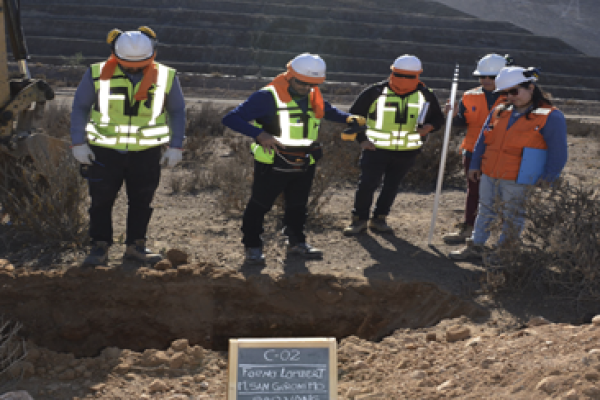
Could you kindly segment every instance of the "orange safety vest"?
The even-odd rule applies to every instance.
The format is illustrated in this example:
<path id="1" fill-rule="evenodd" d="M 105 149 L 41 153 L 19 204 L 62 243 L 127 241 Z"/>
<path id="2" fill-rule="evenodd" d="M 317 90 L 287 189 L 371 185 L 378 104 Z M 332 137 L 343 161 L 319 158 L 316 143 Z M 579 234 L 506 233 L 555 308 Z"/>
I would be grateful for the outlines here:
<path id="1" fill-rule="evenodd" d="M 500 96 L 490 110 L 488 106 L 483 88 L 481 86 L 474 89 L 467 91 L 463 94 L 462 101 L 465 108 L 464 116 L 467 124 L 467 131 L 460 147 L 472 153 L 482 128 L 491 110 L 505 100 L 505 96 Z"/>
<path id="2" fill-rule="evenodd" d="M 540 149 L 547 149 L 547 145 L 540 131 L 546 125 L 548 115 L 557 108 L 549 106 L 541 107 L 534 110 L 529 114 L 529 119 L 522 117 L 517 119 L 511 127 L 507 129 L 508 124 L 513 108 L 512 105 L 499 115 L 499 109 L 495 110 L 485 131 L 484 130 L 486 148 L 482 158 L 482 172 L 492 178 L 508 180 L 516 180 L 519 172 L 524 147 L 528 147 Z"/>

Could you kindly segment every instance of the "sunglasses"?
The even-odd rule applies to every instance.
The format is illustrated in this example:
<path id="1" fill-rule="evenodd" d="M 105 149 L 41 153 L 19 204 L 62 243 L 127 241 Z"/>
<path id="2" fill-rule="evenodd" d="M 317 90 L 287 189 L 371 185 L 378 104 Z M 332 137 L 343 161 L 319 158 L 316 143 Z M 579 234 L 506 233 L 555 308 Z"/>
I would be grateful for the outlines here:
<path id="1" fill-rule="evenodd" d="M 493 80 L 497 77 L 494 75 L 490 75 L 488 76 L 479 76 L 479 79 L 487 79 L 485 78 Z"/>
<path id="2" fill-rule="evenodd" d="M 505 96 L 509 95 L 516 96 L 519 94 L 520 88 L 521 87 L 515 87 L 517 88 L 512 88 L 504 91 L 500 91 L 499 94 Z"/>
<path id="3" fill-rule="evenodd" d="M 405 74 L 397 73 L 394 72 L 393 74 L 395 77 L 409 79 L 416 79 L 416 75 L 409 75 Z"/>
<path id="4" fill-rule="evenodd" d="M 303 86 L 315 87 L 319 85 L 318 84 L 314 84 L 301 81 L 297 79 L 295 79 L 295 81 L 298 85 Z"/>

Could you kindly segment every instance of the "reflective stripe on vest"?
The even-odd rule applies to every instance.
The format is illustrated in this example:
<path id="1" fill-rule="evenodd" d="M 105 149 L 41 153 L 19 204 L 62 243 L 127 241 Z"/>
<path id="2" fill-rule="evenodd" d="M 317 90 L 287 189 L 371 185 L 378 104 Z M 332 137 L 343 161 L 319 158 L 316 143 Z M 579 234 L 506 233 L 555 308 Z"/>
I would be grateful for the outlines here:
<path id="1" fill-rule="evenodd" d="M 270 92 L 275 100 L 278 119 L 279 132 L 267 132 L 275 137 L 284 146 L 297 148 L 308 147 L 318 138 L 318 131 L 321 120 L 316 118 L 309 100 L 307 113 L 305 115 L 294 100 L 287 103 L 283 102 L 279 97 L 276 90 L 273 86 L 265 86 L 262 90 Z M 274 152 L 268 153 L 259 144 L 255 143 L 251 145 L 251 150 L 256 160 L 263 163 L 272 164 L 274 159 Z M 306 118 L 306 128 L 302 118 L 297 117 L 297 113 Z M 261 124 L 255 122 L 255 126 L 263 128 Z M 311 164 L 315 163 L 311 155 Z M 307 132 L 305 138 L 305 129 Z"/>
<path id="2" fill-rule="evenodd" d="M 368 138 L 373 142 L 376 148 L 395 150 L 411 150 L 420 148 L 422 145 L 421 135 L 416 131 L 416 125 L 418 116 L 425 101 L 424 95 L 418 90 L 408 96 L 400 97 L 387 87 L 385 87 L 382 93 L 370 107 L 366 133 Z M 402 123 L 395 122 L 404 117 L 406 122 Z M 373 114 L 376 119 L 370 118 Z"/>
<path id="3" fill-rule="evenodd" d="M 167 123 L 164 107 L 166 96 L 170 92 L 175 76 L 176 70 L 155 62 L 158 74 L 157 82 L 149 91 L 147 100 L 137 101 L 133 98 L 135 92 L 140 83 L 133 87 L 131 82 L 118 66 L 111 80 L 99 80 L 100 73 L 105 62 L 92 65 L 91 69 L 97 94 L 97 107 L 91 111 L 90 120 L 86 127 L 89 142 L 95 145 L 121 150 L 138 151 L 168 143 L 170 139 L 170 130 Z"/>
<path id="4" fill-rule="evenodd" d="M 474 148 L 483 126 L 491 110 L 497 107 L 502 102 L 505 100 L 505 96 L 499 96 L 492 108 L 489 108 L 487 102 L 485 94 L 482 87 L 478 87 L 464 93 L 462 99 L 465 110 L 464 116 L 467 126 L 465 137 L 462 142 L 460 148 L 473 153 Z"/>
<path id="5" fill-rule="evenodd" d="M 484 132 L 486 148 L 482 158 L 482 172 L 493 178 L 516 181 L 522 158 L 523 148 L 527 147 L 539 149 L 547 149 L 546 143 L 540 131 L 545 126 L 548 116 L 556 108 L 552 107 L 545 107 L 536 109 L 531 112 L 528 119 L 524 116 L 519 117 L 508 130 L 507 128 L 513 108 L 509 107 L 501 113 L 497 110 L 493 113 L 487 128 Z"/>

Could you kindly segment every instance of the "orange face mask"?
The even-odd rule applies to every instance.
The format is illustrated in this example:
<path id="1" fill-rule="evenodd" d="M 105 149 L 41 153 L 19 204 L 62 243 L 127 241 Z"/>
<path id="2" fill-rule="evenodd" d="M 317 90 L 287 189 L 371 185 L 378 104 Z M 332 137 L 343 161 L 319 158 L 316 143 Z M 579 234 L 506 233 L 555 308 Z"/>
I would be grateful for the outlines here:
<path id="1" fill-rule="evenodd" d="M 291 67 L 289 62 L 287 68 L 287 72 L 279 74 L 273 81 L 268 84 L 274 86 L 281 100 L 286 103 L 293 101 L 288 91 L 289 85 L 289 80 L 292 78 L 296 78 L 305 82 L 316 84 L 322 83 L 326 78 L 316 78 L 298 74 Z M 324 101 L 320 89 L 316 86 L 311 89 L 309 98 L 316 118 L 322 119 L 324 115 Z"/>
<path id="2" fill-rule="evenodd" d="M 392 89 L 396 94 L 403 95 L 412 92 L 416 90 L 420 82 L 419 76 L 421 71 L 409 71 L 405 70 L 393 69 L 389 79 L 389 84 Z M 415 78 L 410 78 L 398 76 L 395 74 L 405 75 L 414 77 Z"/>
<path id="3" fill-rule="evenodd" d="M 157 82 L 158 72 L 153 62 L 155 57 L 155 55 L 148 59 L 134 62 L 118 59 L 113 53 L 105 64 L 101 72 L 100 79 L 103 80 L 107 80 L 111 79 L 118 64 L 120 64 L 124 67 L 129 68 L 143 68 L 143 77 L 140 85 L 134 97 L 136 100 L 141 101 L 147 99 L 147 94 L 150 87 Z"/>

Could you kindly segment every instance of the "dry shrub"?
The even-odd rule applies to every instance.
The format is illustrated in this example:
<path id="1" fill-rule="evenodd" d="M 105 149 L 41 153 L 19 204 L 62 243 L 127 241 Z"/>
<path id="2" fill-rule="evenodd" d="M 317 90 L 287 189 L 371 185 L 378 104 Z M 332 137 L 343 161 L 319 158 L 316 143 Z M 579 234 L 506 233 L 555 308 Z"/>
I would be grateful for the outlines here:
<path id="1" fill-rule="evenodd" d="M 192 108 L 187 111 L 186 135 L 185 150 L 187 159 L 194 159 L 200 161 L 207 158 L 202 156 L 202 153 L 206 148 L 212 137 L 223 137 L 226 127 L 220 122 L 229 109 L 222 110 L 214 106 L 213 103 L 202 103 L 199 108 Z"/>
<path id="2" fill-rule="evenodd" d="M 49 136 L 59 138 L 68 138 L 70 134 L 70 113 L 71 111 L 69 107 L 55 102 L 50 102 L 46 104 L 43 116 L 39 121 L 36 121 L 36 126 Z"/>
<path id="3" fill-rule="evenodd" d="M 570 118 L 566 120 L 567 122 L 567 131 L 569 136 L 584 137 L 600 137 L 600 125 L 596 122 L 584 119 L 574 119 Z"/>
<path id="4" fill-rule="evenodd" d="M 22 360 L 26 357 L 27 353 L 25 343 L 17 337 L 18 332 L 21 328 L 21 324 L 9 321 L 5 321 L 3 317 L 0 317 L 0 393 L 4 393 L 8 388 L 11 379 L 4 377 L 10 369 L 14 367 Z"/>
<path id="5" fill-rule="evenodd" d="M 428 135 L 427 140 L 423 146 L 421 153 L 417 159 L 415 164 L 402 181 L 402 185 L 411 189 L 430 190 L 435 188 L 439 171 L 444 139 L 444 130 L 443 128 Z M 462 138 L 452 133 L 449 143 L 444 171 L 444 183 L 454 185 L 463 185 L 464 178 L 461 152 L 459 148 Z"/>
<path id="6" fill-rule="evenodd" d="M 323 121 L 319 135 L 319 140 L 323 145 L 323 158 L 318 162 L 310 196 L 308 206 L 308 210 L 310 217 L 317 217 L 321 215 L 324 207 L 328 204 L 335 191 L 336 187 L 348 182 L 356 182 L 359 174 L 358 161 L 360 153 L 360 147 L 355 143 L 346 143 L 341 140 L 341 132 L 346 128 L 345 124 L 334 123 L 327 121 Z"/>
<path id="7" fill-rule="evenodd" d="M 515 239 L 515 235 L 489 254 L 488 259 L 495 259 L 494 265 L 500 266 L 502 278 L 492 282 L 495 288 L 520 289 L 527 288 L 531 285 L 555 295 L 560 295 L 576 300 L 580 303 L 588 301 L 596 305 L 600 300 L 600 196 L 597 190 L 592 188 L 560 181 L 548 189 L 533 187 L 528 193 L 523 206 L 526 224 L 520 240 Z M 500 205 L 504 208 L 509 205 Z"/>
<path id="8" fill-rule="evenodd" d="M 0 159 L 0 202 L 11 223 L 12 238 L 18 237 L 17 233 L 24 234 L 28 240 L 37 241 L 41 243 L 62 242 L 79 245 L 83 245 L 87 236 L 87 214 L 86 210 L 87 198 L 86 186 L 79 174 L 78 166 L 70 154 L 66 152 L 60 157 L 57 165 L 48 165 L 44 168 L 26 158 L 18 160 L 4 154 Z"/>

